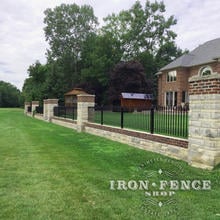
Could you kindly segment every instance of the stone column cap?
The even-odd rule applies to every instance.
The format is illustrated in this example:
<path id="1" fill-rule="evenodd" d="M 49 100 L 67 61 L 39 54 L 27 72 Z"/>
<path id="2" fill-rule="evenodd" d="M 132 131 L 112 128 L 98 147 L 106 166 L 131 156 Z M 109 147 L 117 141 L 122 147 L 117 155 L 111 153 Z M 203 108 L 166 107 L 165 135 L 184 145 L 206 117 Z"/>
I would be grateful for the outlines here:
<path id="1" fill-rule="evenodd" d="M 32 101 L 32 105 L 39 105 L 39 101 Z"/>
<path id="2" fill-rule="evenodd" d="M 44 99 L 44 104 L 58 104 L 58 100 L 60 99 Z"/>
<path id="3" fill-rule="evenodd" d="M 90 102 L 94 103 L 95 101 L 95 95 L 89 94 L 81 94 L 77 95 L 77 102 Z"/>

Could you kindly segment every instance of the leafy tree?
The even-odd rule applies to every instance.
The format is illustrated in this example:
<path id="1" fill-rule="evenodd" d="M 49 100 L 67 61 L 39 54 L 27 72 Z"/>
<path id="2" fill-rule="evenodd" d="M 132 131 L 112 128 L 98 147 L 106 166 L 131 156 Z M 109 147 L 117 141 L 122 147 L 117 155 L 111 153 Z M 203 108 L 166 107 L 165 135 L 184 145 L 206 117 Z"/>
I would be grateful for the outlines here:
<path id="1" fill-rule="evenodd" d="M 106 25 L 101 30 L 106 33 L 113 33 L 115 38 L 119 40 L 124 51 L 124 59 L 130 59 L 136 57 L 145 50 L 152 54 L 156 55 L 161 46 L 168 42 L 175 40 L 176 34 L 170 28 L 177 23 L 173 16 L 166 19 L 164 15 L 165 10 L 165 6 L 163 2 L 158 2 L 156 1 L 152 3 L 148 0 L 147 0 L 144 9 L 141 4 L 139 0 L 133 5 L 131 9 L 122 11 L 117 15 L 113 13 L 113 14 L 105 18 Z"/>
<path id="2" fill-rule="evenodd" d="M 156 65 L 159 70 L 161 68 L 172 61 L 178 57 L 179 57 L 184 53 L 188 53 L 188 51 L 187 50 L 183 51 L 179 48 L 176 46 L 174 42 L 168 42 L 161 46 L 156 55 L 155 58 Z"/>
<path id="3" fill-rule="evenodd" d="M 75 4 L 62 4 L 52 9 L 47 9 L 45 12 L 45 17 L 44 22 L 47 26 L 44 28 L 46 39 L 50 46 L 50 50 L 47 51 L 48 60 L 59 60 L 59 65 L 62 65 L 64 77 L 68 78 L 65 83 L 69 85 L 68 87 L 72 87 L 79 82 L 79 75 L 78 64 L 81 58 L 81 49 L 83 44 L 87 38 L 90 34 L 96 32 L 97 19 L 94 15 L 92 7 L 85 5 L 81 6 L 81 7 Z"/>
<path id="4" fill-rule="evenodd" d="M 35 100 L 37 101 L 41 101 L 47 97 L 47 87 L 46 80 L 48 72 L 48 65 L 43 65 L 38 61 L 36 61 L 36 63 L 31 65 L 28 69 L 29 78 L 26 79 L 23 86 L 22 91 L 23 91 L 23 95 L 26 101 L 31 101 Z"/>
<path id="5" fill-rule="evenodd" d="M 106 92 L 109 84 L 110 72 L 116 63 L 120 61 L 122 54 L 120 50 L 120 44 L 109 34 L 103 35 L 99 35 L 93 34 L 88 38 L 83 47 L 82 53 L 82 57 L 81 78 L 81 82 L 79 86 L 80 87 L 84 88 L 87 92 L 96 94 L 96 100 L 98 103 L 102 102 L 106 102 Z"/>
<path id="6" fill-rule="evenodd" d="M 23 91 L 26 100 L 41 100 L 44 98 L 58 98 L 63 100 L 64 93 L 75 87 L 81 87 L 88 92 L 96 95 L 96 102 L 105 104 L 111 95 L 111 100 L 115 99 L 117 90 L 122 88 L 133 89 L 132 91 L 143 91 L 143 81 L 147 92 L 153 92 L 156 98 L 157 82 L 155 74 L 160 68 L 182 54 L 184 52 L 176 46 L 174 42 L 176 35 L 170 28 L 177 23 L 173 16 L 165 17 L 165 6 L 163 2 L 152 2 L 147 0 L 144 6 L 137 0 L 129 10 L 124 10 L 117 14 L 110 15 L 104 19 L 105 23 L 101 29 L 97 31 L 97 19 L 94 14 L 92 7 L 86 5 L 80 6 L 73 4 L 62 4 L 52 9 L 47 9 L 45 12 L 44 24 L 46 25 L 44 29 L 46 39 L 50 47 L 47 52 L 47 65 L 35 64 L 28 69 L 29 74 L 29 78 L 25 80 Z M 124 65 L 127 75 L 125 76 L 123 72 L 118 71 L 116 77 L 113 72 Z M 114 80 L 121 82 L 115 86 L 111 86 Z M 134 60 L 139 61 L 134 64 L 134 61 L 126 62 L 124 61 Z M 133 73 L 127 69 L 131 67 Z M 140 73 L 145 75 L 140 77 Z M 137 80 L 141 80 L 139 84 Z M 129 86 L 126 77 L 128 78 Z"/>
<path id="7" fill-rule="evenodd" d="M 144 73 L 144 69 L 142 65 L 138 62 L 136 61 L 132 61 L 126 62 L 122 61 L 116 65 L 114 69 L 111 73 L 109 87 L 109 99 L 110 103 L 115 104 L 119 104 L 120 93 L 125 92 L 136 93 L 141 92 L 149 92 L 149 88 L 146 87 L 146 77 Z"/>
<path id="8" fill-rule="evenodd" d="M 0 107 L 19 107 L 23 104 L 22 101 L 23 101 L 22 99 L 21 92 L 13 85 L 9 83 L 2 81 L 0 81 Z"/>

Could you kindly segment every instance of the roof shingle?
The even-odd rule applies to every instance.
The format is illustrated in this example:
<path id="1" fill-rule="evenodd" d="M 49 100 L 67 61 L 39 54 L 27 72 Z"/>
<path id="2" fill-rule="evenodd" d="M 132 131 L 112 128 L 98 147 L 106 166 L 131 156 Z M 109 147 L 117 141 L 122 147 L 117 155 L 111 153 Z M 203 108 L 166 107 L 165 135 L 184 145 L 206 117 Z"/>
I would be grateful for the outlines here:
<path id="1" fill-rule="evenodd" d="M 207 63 L 213 62 L 215 58 L 220 58 L 220 38 L 218 38 L 213 40 L 212 40 L 205 43 L 199 46 L 189 53 L 183 55 L 167 65 L 160 69 L 160 71 L 167 70 L 179 67 L 190 67 Z"/>

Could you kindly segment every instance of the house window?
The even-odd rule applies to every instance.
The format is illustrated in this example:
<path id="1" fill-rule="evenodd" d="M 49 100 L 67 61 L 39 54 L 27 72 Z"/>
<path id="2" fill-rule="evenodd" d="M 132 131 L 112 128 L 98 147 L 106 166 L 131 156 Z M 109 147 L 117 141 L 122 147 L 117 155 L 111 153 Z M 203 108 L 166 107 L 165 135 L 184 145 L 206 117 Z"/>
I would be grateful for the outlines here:
<path id="1" fill-rule="evenodd" d="M 171 82 L 176 81 L 176 78 L 177 74 L 176 70 L 172 71 L 171 71 L 167 73 L 167 82 Z"/>
<path id="2" fill-rule="evenodd" d="M 202 67 L 199 71 L 199 75 L 201 76 L 205 76 L 213 74 L 211 73 L 213 72 L 211 67 L 209 66 L 206 66 Z"/>
<path id="3" fill-rule="evenodd" d="M 177 92 L 173 91 L 168 91 L 170 92 L 166 92 L 165 95 L 165 105 L 169 107 L 177 106 Z"/>
<path id="4" fill-rule="evenodd" d="M 188 92 L 184 91 L 182 91 L 182 103 L 188 103 L 189 101 Z"/>

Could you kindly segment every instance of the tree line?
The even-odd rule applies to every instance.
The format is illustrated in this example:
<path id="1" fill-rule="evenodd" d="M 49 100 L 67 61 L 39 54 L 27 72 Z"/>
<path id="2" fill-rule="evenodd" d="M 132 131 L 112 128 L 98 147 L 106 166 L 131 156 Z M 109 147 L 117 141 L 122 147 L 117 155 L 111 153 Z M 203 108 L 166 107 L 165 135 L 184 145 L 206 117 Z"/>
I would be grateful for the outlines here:
<path id="1" fill-rule="evenodd" d="M 46 40 L 49 44 L 49 48 L 46 53 L 47 63 L 43 65 L 38 61 L 28 67 L 28 77 L 24 83 L 22 91 L 26 101 L 37 100 L 42 100 L 48 98 L 58 98 L 62 101 L 66 92 L 76 87 L 80 87 L 89 93 L 96 95 L 96 102 L 100 104 L 104 104 L 112 102 L 118 98 L 120 92 L 146 92 L 156 94 L 156 81 L 155 74 L 160 68 L 184 53 L 175 43 L 176 33 L 171 29 L 178 21 L 172 16 L 165 18 L 165 6 L 163 2 L 151 2 L 147 0 L 143 7 L 139 0 L 135 2 L 131 8 L 127 10 L 123 10 L 117 14 L 114 13 L 104 18 L 104 25 L 100 27 L 92 7 L 88 5 L 66 4 L 62 4 L 52 9 L 47 9 L 45 12 L 44 22 L 45 26 L 44 30 Z"/>
<path id="2" fill-rule="evenodd" d="M 19 107 L 23 105 L 23 100 L 21 92 L 13 85 L 7 82 L 1 81 L 0 82 L 0 107 Z"/>

